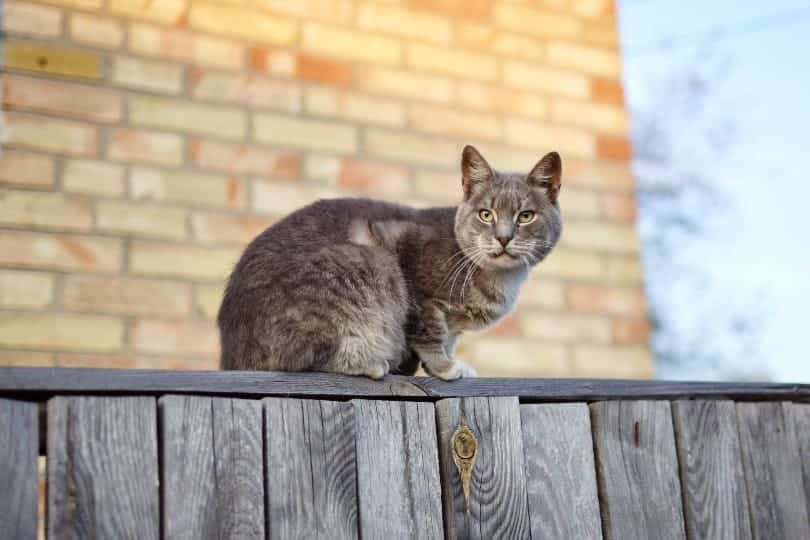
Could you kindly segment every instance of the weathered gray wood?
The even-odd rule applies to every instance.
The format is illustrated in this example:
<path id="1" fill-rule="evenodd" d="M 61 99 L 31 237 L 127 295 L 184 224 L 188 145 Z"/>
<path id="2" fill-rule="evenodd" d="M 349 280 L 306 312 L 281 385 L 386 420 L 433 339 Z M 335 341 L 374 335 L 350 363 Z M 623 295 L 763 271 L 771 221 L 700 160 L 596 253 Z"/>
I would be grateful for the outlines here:
<path id="1" fill-rule="evenodd" d="M 532 538 L 550 540 L 557 539 L 602 540 L 602 533 L 589 410 L 587 404 L 550 404 L 546 405 L 522 405 L 520 409 L 526 469 L 527 487 Z"/>
<path id="2" fill-rule="evenodd" d="M 429 377 L 386 376 L 381 382 L 364 378 L 321 373 L 250 372 L 130 370 L 114 369 L 0 367 L 0 395 L 45 398 L 54 395 L 104 393 L 139 395 L 156 395 L 186 393 L 237 397 L 348 397 L 394 399 L 399 398 L 435 400 L 447 398 L 483 396 L 496 397 L 517 396 L 524 402 L 575 402 L 622 399 L 679 399 L 698 398 L 709 399 L 810 401 L 810 384 L 682 382 L 619 380 L 473 378 L 448 382 Z"/>
<path id="3" fill-rule="evenodd" d="M 731 401 L 684 401 L 673 402 L 673 418 L 677 443 L 687 531 L 690 540 L 734 538 L 744 540 L 751 539 L 751 528 L 744 473 L 742 464 L 735 406 Z"/>
<path id="4" fill-rule="evenodd" d="M 173 395 L 161 398 L 163 466 L 163 523 L 164 537 L 174 539 L 196 539 L 200 538 L 237 539 L 264 538 L 265 525 L 262 438 L 262 411 L 260 401 Z"/>
<path id="5" fill-rule="evenodd" d="M 400 538 L 417 539 L 436 539 L 442 537 L 441 490 L 437 449 L 434 405 L 424 403 L 353 400 L 355 410 L 360 535 L 364 540 Z"/>
<path id="6" fill-rule="evenodd" d="M 810 405 L 793 403 L 788 406 L 793 420 L 793 423 L 798 440 L 800 459 L 802 463 L 803 481 L 808 515 L 810 515 Z"/>
<path id="7" fill-rule="evenodd" d="M 159 493 L 156 402 L 152 397 L 54 397 L 48 405 L 48 538 L 136 538 L 140 540 L 157 539 L 159 535 Z"/>
<path id="8" fill-rule="evenodd" d="M 517 398 L 463 398 L 443 400 L 437 403 L 440 456 L 447 539 L 463 538 L 478 539 L 503 538 L 518 539 L 531 538 L 527 498 L 523 443 L 519 403 Z M 461 478 L 453 458 L 453 436 L 463 419 L 477 440 L 477 454 L 471 476 L 469 506 L 465 500 Z"/>
<path id="9" fill-rule="evenodd" d="M 754 540 L 779 539 L 791 539 L 802 540 L 810 538 L 810 525 L 802 480 L 798 443 L 794 425 L 789 421 L 786 407 L 779 403 L 737 403 L 736 408 L 753 534 Z"/>
<path id="10" fill-rule="evenodd" d="M 38 470 L 37 466 L 38 454 L 38 419 L 36 403 L 0 399 L 0 539 L 34 540 L 37 536 Z"/>
<path id="11" fill-rule="evenodd" d="M 653 538 L 664 540 L 681 540 L 686 539 L 670 404 L 664 401 L 613 401 L 591 404 L 591 412 L 596 452 L 597 473 L 602 511 L 603 530 L 607 540 L 639 540 Z"/>
<path id="12" fill-rule="evenodd" d="M 354 410 L 351 403 L 277 398 L 266 398 L 264 402 L 265 418 L 267 509 L 269 538 L 336 539 L 358 539 L 357 504 L 357 481 L 355 457 L 355 427 Z"/>

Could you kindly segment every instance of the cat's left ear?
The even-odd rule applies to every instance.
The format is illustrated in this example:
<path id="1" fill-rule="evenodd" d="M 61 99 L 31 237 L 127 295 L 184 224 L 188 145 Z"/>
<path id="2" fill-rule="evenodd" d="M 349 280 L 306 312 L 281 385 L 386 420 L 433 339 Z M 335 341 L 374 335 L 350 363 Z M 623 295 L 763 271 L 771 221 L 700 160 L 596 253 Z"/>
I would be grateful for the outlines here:
<path id="1" fill-rule="evenodd" d="M 556 205 L 561 185 L 562 167 L 561 158 L 557 152 L 550 152 L 543 157 L 535 166 L 529 174 L 527 180 L 532 187 L 540 188 L 545 190 L 550 201 Z"/>
<path id="2" fill-rule="evenodd" d="M 478 189 L 493 179 L 493 172 L 487 161 L 484 158 L 473 146 L 467 145 L 463 150 L 461 163 L 462 183 L 465 200 L 469 199 L 474 191 Z"/>

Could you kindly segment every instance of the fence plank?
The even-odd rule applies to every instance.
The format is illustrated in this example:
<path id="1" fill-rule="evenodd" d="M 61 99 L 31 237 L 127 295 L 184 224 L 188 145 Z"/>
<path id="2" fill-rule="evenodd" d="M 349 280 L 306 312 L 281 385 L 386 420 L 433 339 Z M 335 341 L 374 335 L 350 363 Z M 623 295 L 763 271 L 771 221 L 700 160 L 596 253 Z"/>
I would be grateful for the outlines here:
<path id="1" fill-rule="evenodd" d="M 262 440 L 262 416 L 261 405 L 259 401 L 174 395 L 161 398 L 163 465 L 163 519 L 164 537 L 174 539 L 219 538 L 264 538 L 265 527 Z"/>
<path id="2" fill-rule="evenodd" d="M 591 405 L 598 478 L 604 531 L 607 540 L 626 540 L 654 538 L 664 540 L 681 540 L 686 538 L 684 526 L 678 468 L 670 406 L 669 402 L 645 401 L 597 402 Z"/>
<path id="3" fill-rule="evenodd" d="M 468 398 L 443 400 L 437 403 L 441 470 L 443 483 L 447 539 L 468 538 L 474 539 L 507 538 L 513 539 L 530 538 L 530 529 L 519 402 L 517 398 Z M 465 499 L 462 479 L 453 457 L 454 448 L 453 435 L 463 422 L 473 433 L 477 441 L 477 451 L 470 478 L 469 501 Z"/>
<path id="4" fill-rule="evenodd" d="M 789 404 L 789 410 L 792 416 L 796 434 L 798 438 L 799 449 L 799 453 L 802 464 L 803 480 L 808 515 L 810 515 L 810 404 Z"/>
<path id="5" fill-rule="evenodd" d="M 277 398 L 264 399 L 265 423 L 268 531 L 270 538 L 345 539 L 358 539 L 357 508 L 357 482 L 355 458 L 355 427 L 354 410 L 351 403 Z"/>
<path id="6" fill-rule="evenodd" d="M 55 397 L 48 402 L 48 538 L 120 538 L 157 539 L 159 535 L 159 511 L 157 427 L 156 399 L 145 397 Z"/>
<path id="7" fill-rule="evenodd" d="M 442 537 L 441 490 L 437 449 L 435 413 L 433 405 L 424 403 L 354 400 L 357 437 L 357 468 L 360 530 L 363 539 L 387 539 L 391 538 L 434 539 Z"/>
<path id="8" fill-rule="evenodd" d="M 602 540 L 602 534 L 589 410 L 587 404 L 557 404 L 553 405 L 521 405 L 520 410 L 526 468 L 527 488 L 532 537 L 539 539 L 561 539 Z"/>
<path id="9" fill-rule="evenodd" d="M 690 540 L 730 538 L 746 540 L 751 539 L 751 530 L 748 504 L 737 425 L 735 406 L 731 401 L 698 401 L 685 400 L 672 403 L 673 417 L 680 467 L 687 531 Z"/>
<path id="10" fill-rule="evenodd" d="M 788 419 L 787 404 L 777 403 L 737 403 L 737 414 L 754 540 L 779 539 L 810 539 L 810 525 L 802 480 L 798 443 L 794 426 Z"/>
<path id="11" fill-rule="evenodd" d="M 0 487 L 0 538 L 27 540 L 37 539 L 38 467 L 38 409 L 36 403 L 0 399 Z"/>

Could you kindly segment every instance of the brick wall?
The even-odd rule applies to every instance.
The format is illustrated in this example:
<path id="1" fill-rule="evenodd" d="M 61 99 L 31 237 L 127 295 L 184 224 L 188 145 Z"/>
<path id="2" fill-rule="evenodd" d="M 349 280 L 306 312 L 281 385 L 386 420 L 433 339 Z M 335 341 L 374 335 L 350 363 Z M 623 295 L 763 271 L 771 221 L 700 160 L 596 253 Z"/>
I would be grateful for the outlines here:
<path id="1" fill-rule="evenodd" d="M 460 351 L 486 375 L 514 375 L 647 377 L 651 372 L 637 236 L 627 117 L 623 104 L 615 18 L 610 0 L 236 0 L 204 1 L 172 0 L 7 0 L 3 3 L 5 32 L 3 90 L 5 141 L 0 166 L 0 364 L 215 369 L 218 346 L 214 320 L 225 276 L 245 243 L 280 216 L 318 197 L 358 194 L 423 205 L 453 202 L 460 197 L 459 156 L 463 143 L 475 143 L 496 167 L 526 170 L 549 149 L 562 152 L 566 174 L 561 202 L 567 223 L 562 244 L 528 283 L 516 314 L 488 334 L 465 340 Z"/>

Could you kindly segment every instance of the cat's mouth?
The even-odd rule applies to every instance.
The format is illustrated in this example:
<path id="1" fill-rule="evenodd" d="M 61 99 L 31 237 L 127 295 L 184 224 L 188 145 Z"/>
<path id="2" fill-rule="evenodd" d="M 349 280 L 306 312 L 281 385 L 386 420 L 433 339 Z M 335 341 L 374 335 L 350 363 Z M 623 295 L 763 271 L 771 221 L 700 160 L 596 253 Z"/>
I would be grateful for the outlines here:
<path id="1" fill-rule="evenodd" d="M 499 252 L 495 253 L 490 253 L 490 257 L 494 259 L 497 259 L 506 256 L 509 258 L 513 259 L 517 259 L 517 257 L 513 255 L 504 249 Z"/>

